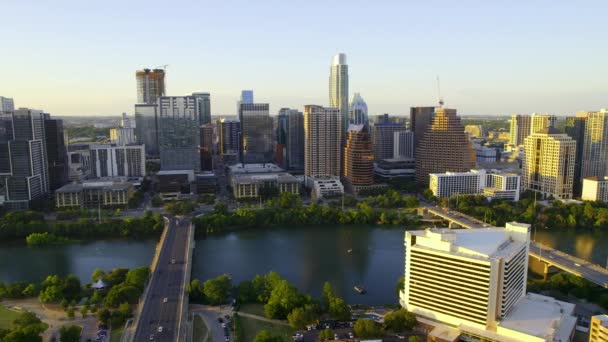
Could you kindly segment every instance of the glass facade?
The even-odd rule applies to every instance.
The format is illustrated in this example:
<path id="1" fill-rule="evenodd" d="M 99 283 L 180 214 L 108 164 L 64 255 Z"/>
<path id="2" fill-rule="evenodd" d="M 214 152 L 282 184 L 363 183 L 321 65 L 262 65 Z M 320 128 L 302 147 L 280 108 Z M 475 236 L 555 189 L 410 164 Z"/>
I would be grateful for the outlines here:
<path id="1" fill-rule="evenodd" d="M 269 104 L 251 104 L 241 103 L 239 107 L 239 118 L 241 125 L 241 137 L 240 160 L 244 163 L 269 163 L 273 161 L 273 127 L 272 120 L 269 115 Z"/>
<path id="2" fill-rule="evenodd" d="M 196 99 L 192 96 L 184 96 L 182 97 L 161 97 L 158 104 L 159 108 L 159 144 L 161 164 L 161 170 L 200 170 L 200 157 L 199 150 L 200 140 L 198 120 L 196 109 Z"/>

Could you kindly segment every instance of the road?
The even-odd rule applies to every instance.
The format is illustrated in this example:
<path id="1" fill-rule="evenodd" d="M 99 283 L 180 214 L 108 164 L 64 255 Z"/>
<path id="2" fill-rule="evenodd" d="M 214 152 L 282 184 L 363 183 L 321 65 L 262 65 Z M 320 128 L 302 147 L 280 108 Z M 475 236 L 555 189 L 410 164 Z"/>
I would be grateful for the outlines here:
<path id="1" fill-rule="evenodd" d="M 232 312 L 229 305 L 221 309 L 217 306 L 213 306 L 201 305 L 194 304 L 190 306 L 190 312 L 193 314 L 197 314 L 201 316 L 205 322 L 210 334 L 210 341 L 215 342 L 225 342 L 224 330 L 221 326 L 221 323 L 218 322 L 218 317 L 223 317 L 226 315 L 232 316 Z"/>
<path id="2" fill-rule="evenodd" d="M 183 313 L 184 297 L 186 291 L 185 276 L 188 268 L 185 261 L 189 252 L 189 234 L 192 228 L 189 219 L 170 217 L 168 230 L 159 255 L 157 266 L 151 277 L 148 291 L 137 324 L 135 335 L 133 341 L 177 341 Z"/>

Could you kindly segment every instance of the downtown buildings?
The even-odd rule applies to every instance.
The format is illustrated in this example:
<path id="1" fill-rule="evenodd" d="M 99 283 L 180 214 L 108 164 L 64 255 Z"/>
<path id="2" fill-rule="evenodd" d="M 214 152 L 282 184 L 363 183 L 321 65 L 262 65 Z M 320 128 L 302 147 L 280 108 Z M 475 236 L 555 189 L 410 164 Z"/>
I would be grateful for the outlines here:
<path id="1" fill-rule="evenodd" d="M 270 163 L 274 161 L 273 148 L 273 139 L 272 120 L 269 115 L 269 104 L 243 103 L 239 103 L 239 117 L 241 132 L 239 159 L 241 163 Z"/>
<path id="2" fill-rule="evenodd" d="M 200 170 L 201 165 L 200 160 L 199 148 L 200 142 L 199 121 L 197 113 L 196 100 L 194 96 L 164 96 L 159 99 L 158 106 L 159 146 L 161 169 L 166 171 L 173 170 Z"/>
<path id="3" fill-rule="evenodd" d="M 303 113 L 295 109 L 283 108 L 279 110 L 277 129 L 277 154 L 276 159 L 278 164 L 282 167 L 290 171 L 299 172 L 303 172 L 304 168 L 304 117 Z"/>
<path id="4" fill-rule="evenodd" d="M 329 107 L 338 109 L 341 120 L 340 126 L 342 130 L 341 135 L 342 139 L 345 139 L 349 121 L 349 82 L 348 67 L 346 59 L 346 54 L 340 53 L 334 56 L 330 69 L 329 84 Z"/>
<path id="5" fill-rule="evenodd" d="M 91 145 L 89 148 L 90 162 L 90 175 L 94 178 L 118 177 L 135 178 L 143 178 L 145 175 L 145 168 L 146 160 L 144 147 L 141 145 Z"/>
<path id="6" fill-rule="evenodd" d="M 306 105 L 304 110 L 305 158 L 305 176 L 310 177 L 341 177 L 341 168 L 340 164 L 341 160 L 342 120 L 341 114 L 338 108 L 330 108 L 314 105 Z"/>
<path id="7" fill-rule="evenodd" d="M 348 134 L 344 151 L 344 185 L 349 193 L 357 194 L 362 190 L 369 189 L 374 185 L 373 170 L 373 161 L 372 144 L 367 127 L 363 124 L 356 125 L 351 124 L 348 130 Z"/>

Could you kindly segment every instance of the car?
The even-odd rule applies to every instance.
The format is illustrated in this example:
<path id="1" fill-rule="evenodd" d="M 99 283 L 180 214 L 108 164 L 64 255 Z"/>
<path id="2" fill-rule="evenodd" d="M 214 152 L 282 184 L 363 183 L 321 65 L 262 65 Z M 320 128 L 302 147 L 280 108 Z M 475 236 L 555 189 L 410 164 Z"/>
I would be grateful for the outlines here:
<path id="1" fill-rule="evenodd" d="M 229 342 L 230 340 L 231 339 L 227 336 L 225 336 L 225 342 Z"/>
<path id="2" fill-rule="evenodd" d="M 577 263 L 573 264 L 578 267 L 581 267 L 581 264 Z"/>
<path id="3" fill-rule="evenodd" d="M 218 323 L 223 323 L 223 319 L 220 317 L 218 317 L 217 321 L 218 319 Z"/>
<path id="4" fill-rule="evenodd" d="M 154 340 L 154 336 L 152 333 L 149 337 L 149 340 L 152 341 Z"/>
<path id="5" fill-rule="evenodd" d="M 405 336 L 400 334 L 396 334 L 395 337 L 399 339 L 403 339 L 407 338 Z"/>
<path id="6" fill-rule="evenodd" d="M 162 333 L 163 329 L 162 325 L 161 327 L 160 325 L 157 330 L 159 333 Z"/>
<path id="7" fill-rule="evenodd" d="M 175 264 L 176 263 L 175 259 L 173 259 L 169 262 L 172 264 Z"/>
<path id="8" fill-rule="evenodd" d="M 227 327 L 226 323 L 223 323 L 221 324 L 222 328 L 226 328 Z"/>
<path id="9" fill-rule="evenodd" d="M 354 337 L 354 334 L 351 332 L 348 333 L 348 338 L 351 339 L 355 338 Z"/>
<path id="10" fill-rule="evenodd" d="M 163 303 L 167 303 L 168 302 L 168 298 L 166 297 L 164 298 L 163 299 Z"/>
<path id="11" fill-rule="evenodd" d="M 338 334 L 334 334 L 334 340 L 339 340 L 339 335 Z"/>

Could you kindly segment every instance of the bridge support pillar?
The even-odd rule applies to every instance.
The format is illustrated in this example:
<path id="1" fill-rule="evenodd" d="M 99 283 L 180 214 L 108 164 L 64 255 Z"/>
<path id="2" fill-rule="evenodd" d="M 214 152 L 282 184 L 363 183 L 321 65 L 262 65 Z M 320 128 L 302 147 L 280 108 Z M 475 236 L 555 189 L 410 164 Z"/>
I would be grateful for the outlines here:
<path id="1" fill-rule="evenodd" d="M 529 256 L 529 269 L 534 273 L 543 277 L 544 280 L 547 280 L 547 276 L 551 274 L 555 273 L 560 270 L 552 265 L 540 260 L 536 257 L 532 256 Z"/>

